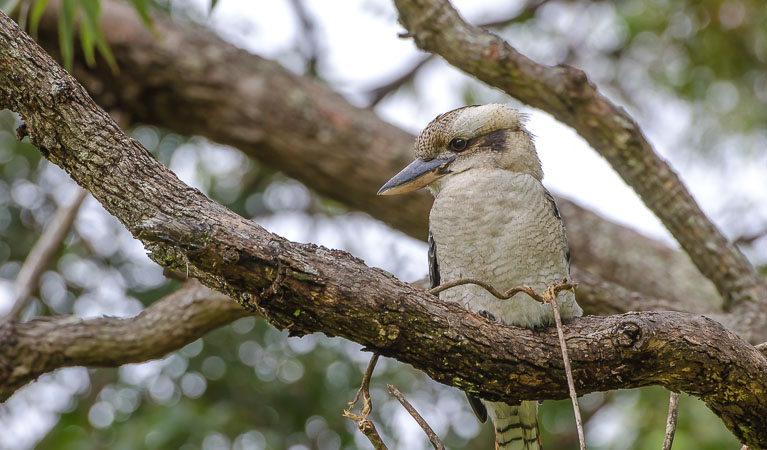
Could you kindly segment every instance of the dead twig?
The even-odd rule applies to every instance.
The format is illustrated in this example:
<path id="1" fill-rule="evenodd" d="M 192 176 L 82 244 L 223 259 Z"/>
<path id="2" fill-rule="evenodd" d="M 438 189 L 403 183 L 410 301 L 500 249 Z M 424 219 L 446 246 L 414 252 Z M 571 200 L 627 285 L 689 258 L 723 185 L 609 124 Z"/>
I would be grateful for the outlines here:
<path id="1" fill-rule="evenodd" d="M 316 37 L 316 27 L 314 22 L 306 8 L 302 0 L 291 0 L 290 3 L 294 11 L 296 17 L 301 25 L 299 40 L 299 51 L 305 55 L 307 67 L 306 74 L 312 77 L 317 77 L 317 68 L 319 60 L 319 51 L 317 43 L 319 41 Z"/>
<path id="2" fill-rule="evenodd" d="M 430 54 L 430 55 L 423 57 L 409 69 L 405 71 L 400 75 L 388 82 L 380 86 L 370 90 L 368 94 L 371 98 L 367 108 L 373 108 L 391 93 L 412 80 L 420 69 L 427 63 L 436 58 L 435 56 Z"/>
<path id="3" fill-rule="evenodd" d="M 679 393 L 670 391 L 669 407 L 664 442 L 661 450 L 671 450 L 677 425 L 678 411 L 678 401 Z"/>
<path id="4" fill-rule="evenodd" d="M 738 237 L 733 240 L 733 244 L 738 245 L 748 245 L 752 244 L 756 241 L 761 239 L 767 236 L 767 228 L 758 232 L 753 233 L 749 234 L 745 234 Z"/>
<path id="5" fill-rule="evenodd" d="M 439 438 L 433 430 L 423 418 L 405 398 L 401 392 L 394 386 L 390 384 L 386 384 L 389 391 L 411 415 L 427 435 L 431 443 L 435 450 L 445 450 L 445 447 Z"/>
<path id="6" fill-rule="evenodd" d="M 462 285 L 473 284 L 481 287 L 497 298 L 505 300 L 520 292 L 524 292 L 532 298 L 543 303 L 547 302 L 544 297 L 538 294 L 531 288 L 525 285 L 521 285 L 515 286 L 502 293 L 489 284 L 477 279 L 466 278 L 449 282 L 440 285 L 427 291 L 433 295 L 437 294 L 448 289 Z M 555 295 L 564 290 L 574 289 L 578 284 L 566 279 L 552 286 Z"/>
<path id="7" fill-rule="evenodd" d="M 348 403 L 348 407 L 344 410 L 343 415 L 356 423 L 361 432 L 367 437 L 376 450 L 388 450 L 382 439 L 377 431 L 373 422 L 367 417 L 372 410 L 372 400 L 369 393 L 369 386 L 371 377 L 379 357 L 379 353 L 374 353 L 371 358 L 363 377 L 361 385 L 356 394 L 354 400 Z M 358 401 L 361 395 L 363 399 L 363 407 L 359 416 L 351 412 L 351 409 Z"/>
<path id="8" fill-rule="evenodd" d="M 561 290 L 571 289 L 575 286 L 566 279 L 562 282 L 548 287 L 543 295 L 544 301 L 551 304 L 556 326 L 568 383 L 568 387 L 573 407 L 579 440 L 581 450 L 586 450 L 585 439 L 580 411 L 577 396 L 574 385 L 568 352 L 564 338 L 562 324 L 558 306 L 556 299 Z"/>
<path id="9" fill-rule="evenodd" d="M 59 207 L 26 258 L 17 276 L 15 283 L 13 306 L 7 314 L 4 320 L 11 320 L 18 317 L 26 305 L 29 298 L 35 291 L 40 277 L 61 244 L 66 237 L 76 217 L 81 204 L 87 195 L 87 191 L 79 187 L 74 199 L 70 204 Z"/>

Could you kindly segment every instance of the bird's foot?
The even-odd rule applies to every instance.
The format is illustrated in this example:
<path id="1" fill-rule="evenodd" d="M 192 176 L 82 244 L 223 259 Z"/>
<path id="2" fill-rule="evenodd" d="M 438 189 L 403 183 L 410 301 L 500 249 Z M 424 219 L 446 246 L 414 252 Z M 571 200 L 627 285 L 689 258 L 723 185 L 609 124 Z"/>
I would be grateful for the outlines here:
<path id="1" fill-rule="evenodd" d="M 495 315 L 486 310 L 481 310 L 477 313 L 481 316 L 489 320 L 498 322 L 498 320 Z"/>

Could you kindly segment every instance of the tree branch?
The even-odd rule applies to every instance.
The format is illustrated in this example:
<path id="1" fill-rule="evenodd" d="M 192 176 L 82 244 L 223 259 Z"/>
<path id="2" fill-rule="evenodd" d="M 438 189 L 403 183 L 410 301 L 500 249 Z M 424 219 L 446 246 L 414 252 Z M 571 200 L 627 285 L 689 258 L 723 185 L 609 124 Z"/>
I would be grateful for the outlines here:
<path id="1" fill-rule="evenodd" d="M 678 414 L 678 400 L 679 394 L 676 392 L 670 392 L 669 407 L 665 435 L 662 450 L 671 450 L 672 448 L 673 442 L 677 424 Z"/>
<path id="2" fill-rule="evenodd" d="M 62 367 L 83 366 L 113 367 L 133 362 L 142 362 L 161 357 L 184 346 L 212 330 L 249 313 L 226 296 L 202 286 L 198 282 L 190 280 L 182 288 L 149 306 L 136 317 L 124 319 L 111 317 L 92 319 L 84 319 L 68 316 L 35 319 L 23 323 L 10 321 L 0 324 L 0 401 L 4 401 L 19 388 L 43 374 Z"/>
<path id="3" fill-rule="evenodd" d="M 444 444 L 441 441 L 437 435 L 429 425 L 398 389 L 394 386 L 390 384 L 386 384 L 389 391 L 400 403 L 419 425 L 427 436 L 435 450 L 445 450 Z"/>
<path id="4" fill-rule="evenodd" d="M 398 89 L 403 85 L 410 82 L 424 65 L 435 58 L 434 53 L 420 58 L 418 62 L 414 64 L 408 69 L 404 70 L 400 75 L 388 82 L 380 86 L 370 90 L 367 95 L 371 97 L 368 108 L 374 107 L 387 96 Z M 523 22 L 535 16 L 539 8 L 548 2 L 548 0 L 532 0 L 527 2 L 524 8 L 508 18 L 497 19 L 487 22 L 478 24 L 477 27 L 488 28 L 497 28 L 504 27 L 516 22 Z"/>
<path id="5" fill-rule="evenodd" d="M 0 12 L 0 105 L 18 112 L 25 121 L 32 143 L 88 190 L 146 246 L 152 259 L 168 269 L 184 268 L 207 285 L 230 295 L 244 306 L 258 311 L 273 325 L 299 335 L 316 332 L 343 337 L 418 368 L 436 380 L 460 388 L 487 399 L 507 401 L 566 398 L 567 390 L 555 329 L 534 331 L 509 327 L 489 321 L 399 281 L 380 269 L 371 268 L 345 252 L 288 242 L 204 197 L 200 192 L 183 184 L 135 141 L 126 136 L 102 109 L 98 108 L 82 88 L 4 14 Z M 635 313 L 606 317 L 588 317 L 575 320 L 564 330 L 578 391 L 584 393 L 657 384 L 700 397 L 740 440 L 755 449 L 767 448 L 767 405 L 760 396 L 767 390 L 767 361 L 755 348 L 710 319 L 682 313 Z M 17 332 L 0 341 L 10 347 Z M 152 333 L 168 340 L 167 333 Z M 31 326 L 47 323 L 35 320 Z"/>
<path id="6" fill-rule="evenodd" d="M 179 349 L 213 329 L 246 315 L 246 311 L 225 296 L 200 285 L 193 278 L 181 290 L 156 302 L 135 318 L 123 319 L 116 318 L 82 319 L 71 316 L 36 319 L 27 323 L 8 322 L 0 326 L 0 347 L 0 401 L 4 400 L 20 387 L 45 373 L 67 366 L 86 365 L 115 367 L 124 364 L 150 360 Z M 586 314 L 615 314 L 633 310 L 667 309 L 663 300 L 649 299 L 593 278 L 581 282 L 575 291 Z M 755 346 L 767 359 L 767 344 Z M 170 334 L 174 339 L 157 338 Z M 723 316 L 736 324 L 735 318 Z M 616 306 L 626 306 L 627 310 L 621 310 Z"/>
<path id="7" fill-rule="evenodd" d="M 40 277 L 52 258 L 67 235 L 76 217 L 82 202 L 88 192 L 79 188 L 71 204 L 60 206 L 27 256 L 16 278 L 14 289 L 14 298 L 11 309 L 4 319 L 10 320 L 19 316 L 27 303 L 28 299 L 36 290 Z"/>
<path id="8" fill-rule="evenodd" d="M 420 49 L 441 55 L 450 63 L 494 87 L 499 88 L 523 102 L 550 113 L 560 121 L 571 126 L 599 153 L 603 156 L 661 220 L 691 258 L 701 272 L 714 283 L 728 307 L 740 302 L 752 310 L 750 303 L 767 303 L 767 286 L 739 250 L 726 239 L 705 215 L 669 165 L 657 156 L 632 118 L 621 108 L 617 107 L 601 94 L 582 71 L 568 66 L 547 66 L 536 63 L 518 52 L 500 37 L 465 22 L 447 0 L 395 0 L 402 24 Z M 763 325 L 767 326 L 767 316 L 762 312 Z"/>
<path id="9" fill-rule="evenodd" d="M 156 18 L 157 28 L 163 30 L 160 38 L 149 32 L 127 5 L 104 1 L 101 22 L 103 32 L 121 69 L 117 76 L 107 69 L 88 69 L 84 63 L 75 64 L 74 73 L 89 89 L 101 106 L 123 111 L 135 121 L 158 125 L 179 133 L 201 135 L 220 143 L 234 146 L 250 156 L 301 181 L 318 193 L 365 212 L 416 238 L 425 239 L 431 197 L 423 192 L 396 199 L 376 197 L 377 190 L 390 176 L 412 161 L 413 136 L 379 119 L 373 112 L 355 107 L 320 82 L 296 76 L 278 65 L 230 45 L 206 30 Z M 649 296 L 684 302 L 692 300 L 708 305 L 718 305 L 718 295 L 710 282 L 701 276 L 685 254 L 593 214 L 573 203 L 560 198 L 558 202 L 567 227 L 574 264 L 604 279 Z M 57 2 L 52 0 L 40 24 L 40 40 L 52 55 L 58 51 Z M 626 258 L 627 254 L 637 254 L 637 258 Z"/>

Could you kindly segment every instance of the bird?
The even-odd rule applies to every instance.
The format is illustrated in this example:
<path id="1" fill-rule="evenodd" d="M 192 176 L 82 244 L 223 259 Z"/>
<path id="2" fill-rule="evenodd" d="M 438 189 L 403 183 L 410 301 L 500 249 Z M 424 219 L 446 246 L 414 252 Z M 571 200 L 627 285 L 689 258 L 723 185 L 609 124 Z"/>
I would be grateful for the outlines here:
<path id="1" fill-rule="evenodd" d="M 525 127 L 526 115 L 505 104 L 468 105 L 439 115 L 422 130 L 415 142 L 415 159 L 380 188 L 378 195 L 397 195 L 426 187 L 435 198 L 429 216 L 429 274 L 432 287 L 455 280 L 471 278 L 488 283 L 501 292 L 525 284 L 538 293 L 570 276 L 570 256 L 564 225 L 553 197 L 542 183 L 543 173 L 532 135 Z M 439 292 L 440 300 L 458 303 L 470 311 L 507 325 L 533 329 L 554 324 L 552 306 L 541 303 L 521 292 L 506 300 L 500 300 L 478 285 L 466 284 Z M 537 415 L 538 401 L 524 401 L 515 405 L 478 399 L 467 393 L 471 405 L 481 422 L 490 417 L 495 429 L 496 449 L 511 450 L 538 450 L 542 447 Z M 582 312 L 572 290 L 562 290 L 556 299 L 563 321 L 580 316 Z"/>

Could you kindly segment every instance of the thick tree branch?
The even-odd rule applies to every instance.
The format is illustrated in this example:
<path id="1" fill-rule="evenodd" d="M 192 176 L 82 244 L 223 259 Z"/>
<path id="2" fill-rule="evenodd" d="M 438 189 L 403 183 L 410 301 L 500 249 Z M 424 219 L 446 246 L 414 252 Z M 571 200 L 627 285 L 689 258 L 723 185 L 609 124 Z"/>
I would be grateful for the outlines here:
<path id="1" fill-rule="evenodd" d="M 226 296 L 203 286 L 191 279 L 181 290 L 156 302 L 135 318 L 123 319 L 116 318 L 82 319 L 70 316 L 38 319 L 26 323 L 8 322 L 0 327 L 0 358 L 0 401 L 4 400 L 20 387 L 43 374 L 62 367 L 82 365 L 115 367 L 124 364 L 154 359 L 181 348 L 214 328 L 227 324 L 248 313 Z M 575 291 L 586 314 L 617 314 L 631 310 L 667 309 L 663 300 L 649 299 L 592 277 L 581 282 Z M 756 348 L 767 358 L 767 345 L 761 345 Z M 731 316 L 722 316 L 723 320 L 730 320 L 737 327 L 736 321 Z"/>
<path id="2" fill-rule="evenodd" d="M 296 76 L 278 65 L 230 45 L 208 31 L 157 18 L 157 28 L 162 30 L 160 37 L 150 33 L 128 6 L 105 1 L 101 22 L 103 31 L 121 68 L 117 77 L 109 70 L 87 69 L 84 64 L 75 64 L 74 72 L 103 107 L 123 111 L 137 121 L 165 127 L 180 133 L 201 135 L 218 142 L 234 146 L 251 156 L 301 181 L 321 194 L 369 214 L 414 237 L 425 239 L 431 197 L 422 192 L 396 199 L 375 197 L 375 193 L 386 180 L 412 160 L 413 136 L 380 120 L 370 111 L 354 107 L 320 82 Z M 604 219 L 566 200 L 558 199 L 566 223 L 575 266 L 580 266 L 603 279 L 649 296 L 678 300 L 681 309 L 695 310 L 695 301 L 714 306 L 720 301 L 712 284 L 700 275 L 685 254 Z M 54 54 L 58 46 L 56 1 L 51 3 L 40 25 L 40 41 Z"/>
<path id="3" fill-rule="evenodd" d="M 33 144 L 86 188 L 144 244 L 155 261 L 167 268 L 184 268 L 207 285 L 230 294 L 244 306 L 257 310 L 276 327 L 288 329 L 295 335 L 317 332 L 346 338 L 421 369 L 437 381 L 463 388 L 484 398 L 509 401 L 567 397 L 567 389 L 554 329 L 533 331 L 508 327 L 489 321 L 399 281 L 386 272 L 368 267 L 347 253 L 310 245 L 294 244 L 269 233 L 184 185 L 135 141 L 123 134 L 105 112 L 96 106 L 82 88 L 4 14 L 0 12 L 0 105 L 21 113 Z M 578 390 L 584 392 L 658 384 L 700 397 L 742 441 L 755 449 L 767 449 L 767 406 L 761 397 L 767 389 L 767 360 L 753 347 L 711 319 L 682 313 L 632 313 L 618 316 L 582 318 L 572 322 L 565 331 Z M 6 345 L 13 345 L 11 337 L 1 340 Z"/>
<path id="4" fill-rule="evenodd" d="M 599 92 L 582 71 L 568 66 L 547 66 L 536 63 L 518 52 L 500 37 L 465 22 L 447 0 L 395 0 L 402 23 L 420 48 L 440 55 L 450 63 L 494 87 L 499 88 L 523 102 L 548 112 L 562 122 L 571 126 L 604 157 L 661 220 L 704 275 L 714 283 L 728 305 L 739 302 L 767 304 L 767 286 L 739 250 L 726 239 L 705 215 L 669 165 L 657 156 L 635 122 L 622 108 L 618 108 Z M 767 317 L 762 313 L 763 324 L 767 326 Z"/>

